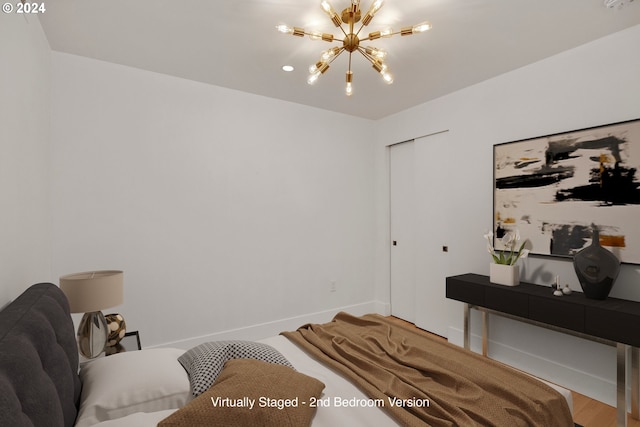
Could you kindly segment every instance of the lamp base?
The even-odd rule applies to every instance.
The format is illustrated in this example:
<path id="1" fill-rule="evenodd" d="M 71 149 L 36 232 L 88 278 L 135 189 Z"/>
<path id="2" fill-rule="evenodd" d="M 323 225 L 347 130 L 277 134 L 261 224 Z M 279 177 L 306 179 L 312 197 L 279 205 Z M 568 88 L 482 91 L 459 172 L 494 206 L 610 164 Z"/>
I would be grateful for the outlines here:
<path id="1" fill-rule="evenodd" d="M 88 359 L 92 359 L 100 355 L 104 351 L 108 335 L 108 329 L 106 319 L 101 311 L 89 312 L 84 314 L 79 325 L 77 336 L 79 353 Z"/>

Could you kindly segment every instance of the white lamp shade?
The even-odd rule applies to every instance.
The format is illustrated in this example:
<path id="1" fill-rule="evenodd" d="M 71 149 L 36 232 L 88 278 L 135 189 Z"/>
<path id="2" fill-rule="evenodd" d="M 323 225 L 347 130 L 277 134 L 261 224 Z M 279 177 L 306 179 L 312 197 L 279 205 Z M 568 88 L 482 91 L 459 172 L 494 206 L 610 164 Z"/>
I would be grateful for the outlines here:
<path id="1" fill-rule="evenodd" d="M 69 302 L 71 312 L 76 313 L 81 313 L 99 311 L 103 309 L 114 307 L 123 303 L 123 272 L 118 270 L 104 270 L 71 274 L 60 277 L 60 288 L 65 294 Z"/>

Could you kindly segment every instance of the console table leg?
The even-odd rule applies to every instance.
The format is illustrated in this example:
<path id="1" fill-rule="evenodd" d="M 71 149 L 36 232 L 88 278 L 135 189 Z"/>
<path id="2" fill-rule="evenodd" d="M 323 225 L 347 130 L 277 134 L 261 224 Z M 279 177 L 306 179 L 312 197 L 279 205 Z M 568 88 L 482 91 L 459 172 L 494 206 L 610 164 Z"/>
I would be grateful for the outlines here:
<path id="1" fill-rule="evenodd" d="M 640 419 L 639 407 L 640 405 L 640 395 L 639 391 L 640 387 L 640 350 L 636 347 L 631 347 L 631 414 L 634 419 Z"/>
<path id="2" fill-rule="evenodd" d="M 468 350 L 470 349 L 470 306 L 467 302 L 464 305 L 464 324 L 463 329 L 464 327 L 463 334 L 464 344 L 464 348 Z"/>
<path id="3" fill-rule="evenodd" d="M 488 351 L 488 337 L 489 331 L 488 316 L 489 316 L 487 312 L 483 310 L 482 313 L 482 352 L 483 356 L 487 357 Z"/>
<path id="4" fill-rule="evenodd" d="M 626 373 L 627 351 L 627 345 L 619 343 L 617 345 L 617 369 L 616 367 L 617 376 L 616 380 L 617 384 L 617 427 L 627 427 L 627 416 L 626 393 Z"/>

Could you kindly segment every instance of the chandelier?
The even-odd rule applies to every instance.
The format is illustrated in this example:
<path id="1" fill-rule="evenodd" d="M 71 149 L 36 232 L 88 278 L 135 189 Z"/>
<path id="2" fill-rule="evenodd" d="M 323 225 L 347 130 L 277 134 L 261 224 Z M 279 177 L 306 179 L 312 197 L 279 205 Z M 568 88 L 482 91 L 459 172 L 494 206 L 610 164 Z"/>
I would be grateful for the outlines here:
<path id="1" fill-rule="evenodd" d="M 371 62 L 372 66 L 382 77 L 385 82 L 389 84 L 393 83 L 393 77 L 384 61 L 388 52 L 372 46 L 362 47 L 361 42 L 376 40 L 380 38 L 388 38 L 398 34 L 405 36 L 426 31 L 432 28 L 431 23 L 425 22 L 410 27 L 406 27 L 396 32 L 389 28 L 369 33 L 366 37 L 360 38 L 360 34 L 365 26 L 368 26 L 378 11 L 382 6 L 385 0 L 374 0 L 365 15 L 361 17 L 360 0 L 351 0 L 351 5 L 345 9 L 338 15 L 328 0 L 322 0 L 320 5 L 336 27 L 340 29 L 344 37 L 340 38 L 331 34 L 314 31 L 308 32 L 301 28 L 284 25 L 279 25 L 275 28 L 283 33 L 299 37 L 309 36 L 313 40 L 320 40 L 331 43 L 336 42 L 341 42 L 343 46 L 336 46 L 322 52 L 320 60 L 309 68 L 310 73 L 307 82 L 313 84 L 328 70 L 331 63 L 344 52 L 348 52 L 348 66 L 346 74 L 346 83 L 345 92 L 347 96 L 351 96 L 353 92 L 353 73 L 351 69 L 352 54 L 358 52 Z M 355 25 L 361 21 L 360 27 L 355 31 Z M 346 29 L 342 24 L 346 24 Z"/>

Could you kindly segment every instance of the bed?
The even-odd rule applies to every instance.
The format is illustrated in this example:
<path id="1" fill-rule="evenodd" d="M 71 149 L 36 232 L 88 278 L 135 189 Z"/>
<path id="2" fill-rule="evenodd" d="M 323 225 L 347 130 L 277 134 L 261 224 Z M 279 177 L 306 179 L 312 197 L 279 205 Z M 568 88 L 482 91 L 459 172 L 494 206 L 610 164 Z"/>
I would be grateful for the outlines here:
<path id="1" fill-rule="evenodd" d="M 413 329 L 397 325 L 378 315 L 354 316 L 341 312 L 330 323 L 304 325 L 296 330 L 255 342 L 235 341 L 205 343 L 192 349 L 160 348 L 130 352 L 100 358 L 80 366 L 67 299 L 57 286 L 43 283 L 32 286 L 0 312 L 0 425 L 9 426 L 146 427 L 225 425 L 230 426 L 370 426 L 537 425 L 572 426 L 570 393 L 443 341 L 427 339 Z"/>

